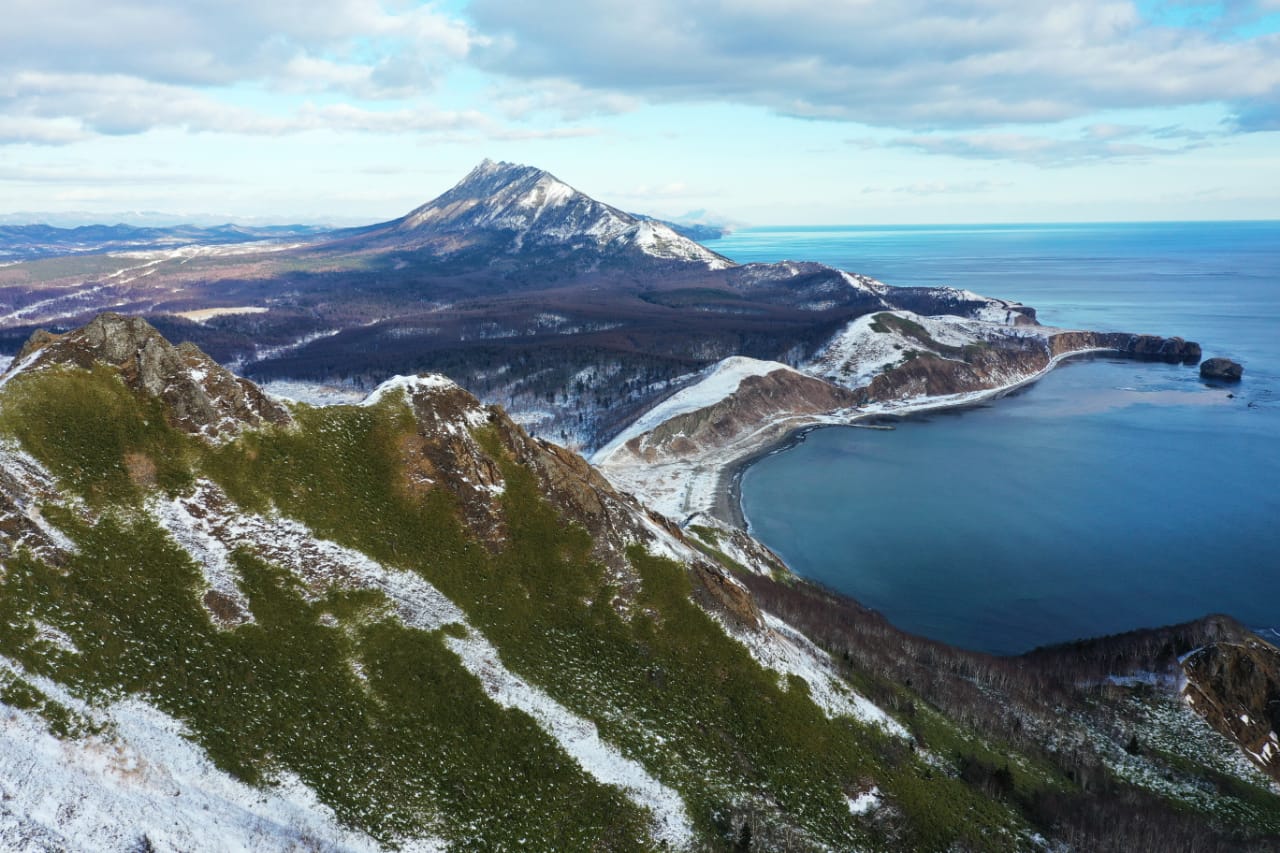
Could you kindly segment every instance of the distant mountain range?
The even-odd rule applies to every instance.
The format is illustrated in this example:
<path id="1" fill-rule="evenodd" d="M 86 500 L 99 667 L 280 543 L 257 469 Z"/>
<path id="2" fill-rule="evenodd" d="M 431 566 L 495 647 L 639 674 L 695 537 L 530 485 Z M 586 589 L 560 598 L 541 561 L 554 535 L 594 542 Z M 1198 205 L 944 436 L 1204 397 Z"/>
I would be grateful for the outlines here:
<path id="1" fill-rule="evenodd" d="M 0 216 L 0 262 L 112 251 L 131 251 L 192 245 L 234 244 L 286 240 L 334 239 L 361 227 L 339 228 L 317 225 L 190 224 L 172 216 L 154 213 L 117 215 L 135 221 L 109 220 L 115 224 L 57 224 L 38 214 Z M 525 214 L 538 214 L 524 225 L 547 233 L 552 220 L 559 216 L 562 229 L 590 231 L 587 219 L 603 216 L 613 221 L 596 224 L 616 240 L 635 223 L 650 223 L 654 234 L 636 232 L 630 240 L 677 243 L 666 231 L 693 241 L 716 239 L 727 234 L 728 228 L 700 222 L 676 223 L 641 214 L 625 213 L 582 196 L 539 169 L 484 162 L 451 193 L 470 192 L 489 209 L 488 217 L 478 208 L 469 217 L 455 209 L 448 216 L 436 211 L 445 227 L 451 222 L 454 231 L 466 230 L 473 224 L 518 223 Z M 539 212 L 535 211 L 533 198 L 542 193 L 548 204 Z M 505 184 L 489 199 L 484 196 L 499 183 Z M 80 220 L 90 214 L 71 215 L 71 220 Z M 409 215 L 426 214 L 425 207 Z"/>
<path id="2" fill-rule="evenodd" d="M 80 254 L 92 254 L 111 251 L 133 251 L 194 245 L 233 244 L 314 238 L 332 230 L 317 226 L 290 225 L 278 226 L 245 226 L 230 224 L 215 226 L 178 225 L 174 226 L 89 225 L 65 228 L 42 224 L 0 225 L 0 262 L 7 260 L 24 260 Z"/>

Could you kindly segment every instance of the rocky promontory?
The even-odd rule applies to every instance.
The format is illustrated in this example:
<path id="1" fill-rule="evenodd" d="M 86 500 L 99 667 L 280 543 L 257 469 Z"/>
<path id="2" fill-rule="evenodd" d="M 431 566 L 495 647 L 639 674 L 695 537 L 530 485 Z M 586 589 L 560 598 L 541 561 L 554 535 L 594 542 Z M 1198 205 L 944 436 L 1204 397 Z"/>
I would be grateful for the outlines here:
<path id="1" fill-rule="evenodd" d="M 1177 337 L 1055 329 L 1031 324 L 1025 312 L 991 308 L 972 315 L 922 315 L 904 310 L 875 312 L 854 319 L 808 361 L 794 367 L 775 362 L 753 362 L 752 371 L 731 370 L 728 358 L 671 400 L 686 400 L 689 405 L 660 404 L 592 458 L 610 480 L 674 519 L 688 519 L 702 512 L 732 526 L 744 524 L 736 505 L 735 483 L 740 468 L 797 432 L 814 426 L 849 424 L 868 417 L 900 416 L 929 409 L 971 405 L 1035 380 L 1065 358 L 1094 354 L 1189 365 L 1201 360 L 1200 344 Z"/>
<path id="2" fill-rule="evenodd" d="M 164 400 L 167 418 L 179 429 L 211 439 L 228 437 L 244 425 L 285 424 L 291 420 L 288 411 L 253 384 L 222 367 L 192 343 L 172 344 L 144 319 L 104 312 L 81 328 L 59 335 L 38 329 L 15 357 L 11 373 L 61 366 L 91 369 L 97 364 L 118 369 L 120 378 L 132 389 Z"/>

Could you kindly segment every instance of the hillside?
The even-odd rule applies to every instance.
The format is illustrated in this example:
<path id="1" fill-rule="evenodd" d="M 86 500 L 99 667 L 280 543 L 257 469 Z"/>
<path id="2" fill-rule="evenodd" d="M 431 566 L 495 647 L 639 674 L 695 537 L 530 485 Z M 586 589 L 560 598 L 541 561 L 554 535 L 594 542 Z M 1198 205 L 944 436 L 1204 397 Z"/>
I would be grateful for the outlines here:
<path id="1" fill-rule="evenodd" d="M 960 850 L 1274 850 L 1280 810 L 1275 784 L 1218 728 L 1258 689 L 1230 649 L 1250 647 L 1256 663 L 1275 651 L 1225 619 L 1004 662 L 899 634 L 874 614 L 801 583 L 746 535 L 708 525 L 683 530 L 615 489 L 577 455 L 539 439 L 440 375 L 405 376 L 386 381 L 360 405 L 318 407 L 274 401 L 188 344 L 174 347 L 144 321 L 108 314 L 62 336 L 36 335 L 0 382 L 0 791 L 0 845 L 15 850 L 403 849 Z"/>
<path id="2" fill-rule="evenodd" d="M 50 258 L 0 267 L 0 352 L 11 354 L 40 326 L 69 331 L 106 309 L 143 316 L 175 340 L 191 340 L 216 360 L 264 384 L 287 383 L 293 394 L 307 395 L 302 384 L 365 394 L 393 375 L 432 372 L 447 374 L 489 403 L 499 403 L 526 428 L 544 438 L 588 452 L 607 443 L 630 422 L 725 358 L 742 357 L 797 366 L 814 358 L 858 318 L 881 311 L 903 311 L 1016 326 L 1035 324 L 1035 311 L 1027 306 L 951 288 L 893 287 L 862 275 L 811 262 L 737 264 L 656 221 L 638 217 L 591 197 L 538 167 L 485 160 L 441 195 L 390 222 L 270 244 L 190 245 Z"/>
<path id="3" fill-rule="evenodd" d="M 925 316 L 904 310 L 874 312 L 854 319 L 808 360 L 796 366 L 738 358 L 725 359 L 633 422 L 592 455 L 592 461 L 613 483 L 639 496 L 646 504 L 682 521 L 705 513 L 733 526 L 743 527 L 736 493 L 738 472 L 752 460 L 805 430 L 820 426 L 873 423 L 938 408 L 973 405 L 1010 392 L 1037 379 L 1067 358 L 1096 355 L 1195 364 L 1200 360 L 1200 345 L 1177 338 L 1055 329 L 1032 322 L 993 301 L 968 317 L 951 314 Z"/>

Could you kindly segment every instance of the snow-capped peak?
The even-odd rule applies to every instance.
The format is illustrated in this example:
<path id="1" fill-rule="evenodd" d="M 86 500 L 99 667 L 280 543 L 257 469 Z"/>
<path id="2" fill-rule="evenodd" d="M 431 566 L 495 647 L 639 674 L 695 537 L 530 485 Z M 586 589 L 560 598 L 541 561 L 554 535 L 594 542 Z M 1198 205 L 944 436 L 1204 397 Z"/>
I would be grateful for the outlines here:
<path id="1" fill-rule="evenodd" d="M 430 392 L 453 390 L 459 388 L 453 381 L 439 374 L 424 374 L 422 375 L 396 375 L 378 385 L 361 403 L 362 406 L 373 406 L 389 395 L 404 394 L 412 396 L 419 391 Z"/>
<path id="2" fill-rule="evenodd" d="M 538 246 L 568 245 L 604 249 L 636 249 L 651 257 L 675 260 L 700 261 L 715 269 L 731 266 L 731 262 L 656 221 L 646 221 L 589 197 L 540 168 L 485 159 L 450 190 L 404 217 L 394 228 L 401 233 L 458 234 L 480 232 L 511 232 L 511 253 Z"/>

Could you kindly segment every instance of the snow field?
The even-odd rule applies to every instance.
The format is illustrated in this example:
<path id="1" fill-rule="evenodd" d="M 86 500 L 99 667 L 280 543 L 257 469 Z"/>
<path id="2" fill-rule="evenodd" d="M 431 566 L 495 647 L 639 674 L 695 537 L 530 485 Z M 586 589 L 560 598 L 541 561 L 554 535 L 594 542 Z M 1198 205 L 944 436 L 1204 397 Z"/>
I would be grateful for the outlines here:
<path id="1" fill-rule="evenodd" d="M 0 848 L 17 853 L 56 851 L 135 851 L 145 837 L 156 851 L 282 851 L 315 850 L 330 853 L 371 853 L 382 849 L 370 838 L 342 827 L 308 787 L 292 776 L 283 775 L 269 788 L 254 788 L 219 770 L 189 738 L 183 724 L 136 698 L 124 699 L 101 708 L 90 707 L 50 680 L 23 673 L 17 665 L 0 658 L 0 665 L 35 685 L 41 692 L 103 727 L 104 732 L 66 741 L 51 735 L 42 719 L 31 712 L 0 705 Z M 438 839 L 420 839 L 406 848 L 424 853 L 446 849 Z"/>

